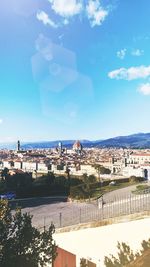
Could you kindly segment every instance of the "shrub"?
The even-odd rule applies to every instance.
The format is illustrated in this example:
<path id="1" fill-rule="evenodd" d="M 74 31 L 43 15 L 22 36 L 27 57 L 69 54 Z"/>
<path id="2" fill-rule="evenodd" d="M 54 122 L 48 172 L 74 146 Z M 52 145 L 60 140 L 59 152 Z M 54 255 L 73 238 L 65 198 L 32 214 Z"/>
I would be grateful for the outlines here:
<path id="1" fill-rule="evenodd" d="M 136 177 L 138 176 L 130 176 L 129 181 L 132 182 L 138 182 L 146 180 L 142 177 L 138 177 L 140 176 Z"/>

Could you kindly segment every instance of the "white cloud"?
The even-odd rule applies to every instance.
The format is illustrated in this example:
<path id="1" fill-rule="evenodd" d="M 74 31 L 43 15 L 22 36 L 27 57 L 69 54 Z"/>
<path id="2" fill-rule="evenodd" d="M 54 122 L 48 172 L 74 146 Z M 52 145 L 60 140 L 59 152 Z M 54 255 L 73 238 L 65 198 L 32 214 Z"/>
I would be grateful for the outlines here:
<path id="1" fill-rule="evenodd" d="M 87 15 L 91 23 L 92 28 L 93 27 L 97 25 L 101 25 L 102 23 L 105 19 L 108 14 L 108 11 L 103 8 L 100 4 L 100 1 L 98 0 L 89 0 L 88 5 L 86 7 Z"/>
<path id="2" fill-rule="evenodd" d="M 126 69 L 127 68 L 122 68 L 112 71 L 108 73 L 108 77 L 112 79 L 116 79 L 120 80 L 118 79 L 131 80 L 139 79 L 143 78 L 142 79 L 150 77 L 150 66 L 141 66 L 137 67 L 133 67 Z"/>
<path id="3" fill-rule="evenodd" d="M 3 119 L 0 119 L 0 124 L 4 123 L 3 122 Z"/>
<path id="4" fill-rule="evenodd" d="M 117 51 L 117 57 L 121 59 L 125 59 L 124 58 L 126 54 L 127 49 L 126 51 L 126 49 L 122 49 L 119 51 Z"/>
<path id="5" fill-rule="evenodd" d="M 144 50 L 137 49 L 133 49 L 135 50 L 132 50 L 131 55 L 134 56 L 138 57 L 143 55 L 144 54 Z M 124 59 L 126 55 L 127 51 L 127 49 L 122 49 L 119 51 L 117 51 L 117 57 L 121 59 Z"/>
<path id="6" fill-rule="evenodd" d="M 89 20 L 91 27 L 97 26 L 101 25 L 107 16 L 109 12 L 108 11 L 108 7 L 107 9 L 103 7 L 102 8 L 101 1 L 99 0 L 52 0 L 48 0 L 54 13 L 60 16 L 61 18 L 60 22 L 61 23 L 57 24 L 49 18 L 48 14 L 43 11 L 39 11 L 37 14 L 37 19 L 41 21 L 46 25 L 50 25 L 52 27 L 57 28 L 57 27 L 69 24 L 71 18 L 76 15 L 80 15 L 80 18 L 85 17 Z M 110 7 L 109 5 L 109 9 L 110 11 Z"/>
<path id="7" fill-rule="evenodd" d="M 52 8 L 55 12 L 56 13 L 63 17 L 70 17 L 80 13 L 82 9 L 83 5 L 82 7 L 82 1 L 80 0 L 68 0 L 70 1 L 66 0 L 50 0 L 48 1 L 52 4 Z"/>
<path id="8" fill-rule="evenodd" d="M 145 83 L 147 84 L 143 84 L 139 87 L 138 91 L 143 94 L 146 95 L 150 95 L 150 83 Z"/>
<path id="9" fill-rule="evenodd" d="M 43 22 L 44 25 L 49 25 L 54 28 L 57 28 L 58 26 L 56 23 L 49 18 L 48 14 L 43 11 L 39 11 L 36 16 L 38 20 Z"/>
<path id="10" fill-rule="evenodd" d="M 144 50 L 136 49 L 132 51 L 131 55 L 134 56 L 138 56 L 136 57 L 141 56 L 144 54 Z"/>

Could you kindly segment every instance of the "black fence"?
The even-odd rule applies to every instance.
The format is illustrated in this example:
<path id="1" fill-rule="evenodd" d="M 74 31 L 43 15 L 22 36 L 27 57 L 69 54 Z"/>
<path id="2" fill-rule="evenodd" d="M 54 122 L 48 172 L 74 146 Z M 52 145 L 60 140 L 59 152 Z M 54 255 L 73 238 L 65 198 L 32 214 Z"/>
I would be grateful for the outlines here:
<path id="1" fill-rule="evenodd" d="M 150 190 L 145 190 L 139 192 L 135 194 L 131 194 L 125 195 L 121 197 L 114 197 L 113 199 L 105 200 L 105 197 L 102 197 L 96 201 L 86 204 L 83 206 L 79 206 L 75 208 L 70 206 L 69 211 L 54 212 L 44 217 L 42 223 L 40 220 L 40 225 L 37 226 L 40 228 L 47 228 L 52 222 L 56 226 L 54 227 L 59 228 L 76 225 L 86 223 L 103 221 L 104 220 L 131 214 L 138 213 L 146 211 L 150 211 Z"/>

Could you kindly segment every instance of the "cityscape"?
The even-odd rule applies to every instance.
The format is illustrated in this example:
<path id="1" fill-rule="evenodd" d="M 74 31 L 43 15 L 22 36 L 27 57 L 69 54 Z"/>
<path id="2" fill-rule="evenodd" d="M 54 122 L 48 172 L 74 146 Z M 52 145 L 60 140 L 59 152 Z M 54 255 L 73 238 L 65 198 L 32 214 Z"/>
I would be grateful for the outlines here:
<path id="1" fill-rule="evenodd" d="M 6 0 L 0 2 L 0 267 L 150 267 L 150 236 L 149 232 L 150 218 L 150 122 L 150 0 Z"/>
<path id="2" fill-rule="evenodd" d="M 6 150 L 4 149 L 0 151 L 0 169 L 8 168 L 10 173 L 13 174 L 20 172 L 31 172 L 33 177 L 35 178 L 40 175 L 47 174 L 52 171 L 55 174 L 61 175 L 65 174 L 68 169 L 71 175 L 77 176 L 81 176 L 86 173 L 88 175 L 93 175 L 98 176 L 95 166 L 99 165 L 103 166 L 111 172 L 109 173 L 103 174 L 103 176 L 112 180 L 116 178 L 127 178 L 133 176 L 142 177 L 149 181 L 150 177 L 150 149 L 141 149 L 109 148 L 88 148 L 84 147 L 80 141 L 76 141 L 71 148 L 67 148 L 63 146 L 63 142 L 59 142 L 55 148 L 47 149 L 33 149 L 26 150 L 22 149 L 20 141 L 18 141 L 16 145 L 16 150 Z"/>
<path id="3" fill-rule="evenodd" d="M 142 227 L 137 225 L 143 221 L 138 221 L 139 216 L 147 217 L 149 215 L 150 203 L 150 149 L 125 148 L 109 147 L 102 148 L 96 147 L 87 147 L 83 145 L 81 141 L 77 140 L 72 145 L 66 146 L 60 141 L 52 148 L 44 148 L 25 149 L 20 140 L 17 140 L 15 150 L 10 150 L 5 148 L 0 150 L 0 164 L 1 178 L 0 180 L 1 200 L 8 199 L 13 210 L 16 204 L 22 207 L 22 213 L 26 212 L 33 215 L 33 225 L 39 229 L 47 229 L 49 225 L 53 222 L 56 230 L 55 240 L 61 244 L 58 249 L 58 256 L 52 265 L 59 266 L 64 261 L 69 263 L 68 267 L 78 264 L 77 266 L 82 266 L 82 262 L 92 267 L 103 265 L 103 259 L 106 266 L 111 259 L 106 257 L 105 249 L 102 250 L 100 255 L 96 247 L 92 253 L 89 251 L 90 245 L 84 245 L 85 240 L 84 229 L 88 226 L 86 234 L 89 236 L 91 241 L 93 238 L 88 230 L 95 231 L 92 235 L 97 235 L 96 244 L 101 240 L 101 235 L 107 235 L 107 229 L 103 225 L 108 224 L 108 227 L 112 225 L 112 229 L 124 219 L 127 228 Z M 119 232 L 112 240 L 117 242 Z M 70 245 L 69 238 L 73 236 L 74 241 Z M 81 247 L 77 245 L 81 234 Z M 79 234 L 75 230 L 78 224 Z M 98 225 L 95 229 L 95 223 Z"/>

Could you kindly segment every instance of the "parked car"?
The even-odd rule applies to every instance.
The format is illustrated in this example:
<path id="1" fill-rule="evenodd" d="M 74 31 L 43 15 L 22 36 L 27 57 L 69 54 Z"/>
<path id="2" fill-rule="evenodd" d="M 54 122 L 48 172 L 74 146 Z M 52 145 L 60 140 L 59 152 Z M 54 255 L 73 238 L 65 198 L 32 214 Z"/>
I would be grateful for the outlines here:
<path id="1" fill-rule="evenodd" d="M 1 194 L 0 197 L 1 201 L 3 199 L 11 200 L 16 198 L 16 194 L 13 192 L 8 192 L 4 194 Z"/>
<path id="2" fill-rule="evenodd" d="M 111 185 L 115 186 L 116 185 L 116 181 L 112 181 L 108 184 Z"/>

